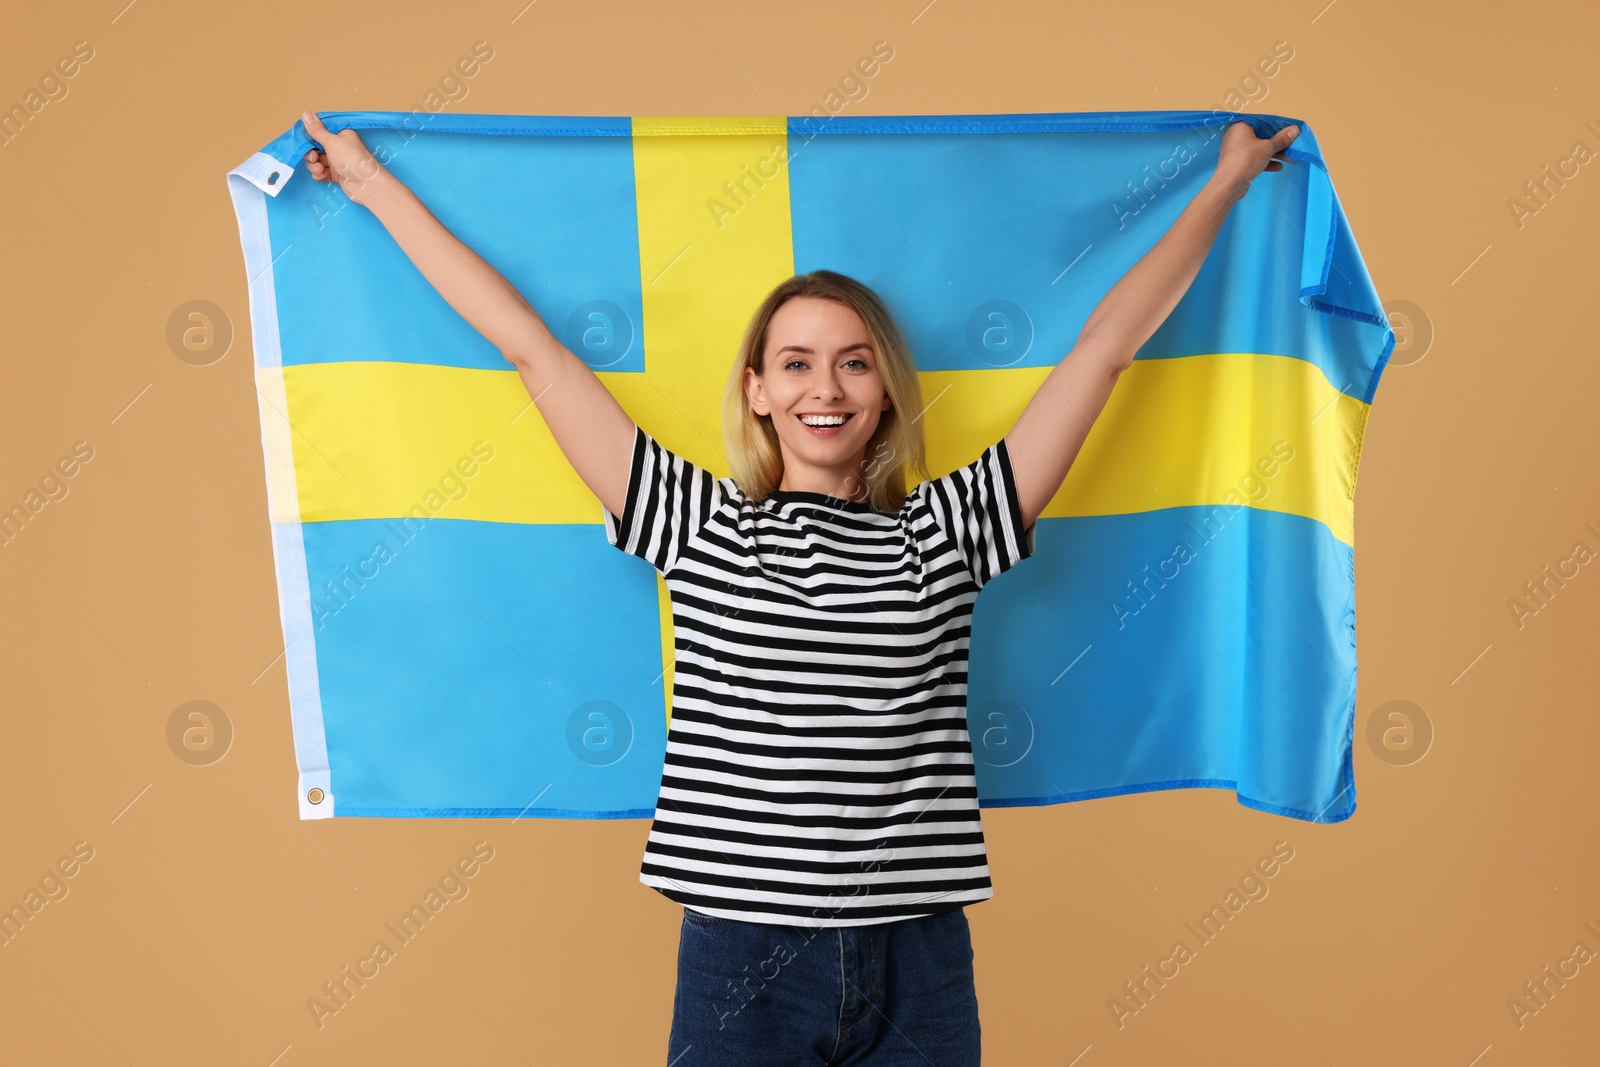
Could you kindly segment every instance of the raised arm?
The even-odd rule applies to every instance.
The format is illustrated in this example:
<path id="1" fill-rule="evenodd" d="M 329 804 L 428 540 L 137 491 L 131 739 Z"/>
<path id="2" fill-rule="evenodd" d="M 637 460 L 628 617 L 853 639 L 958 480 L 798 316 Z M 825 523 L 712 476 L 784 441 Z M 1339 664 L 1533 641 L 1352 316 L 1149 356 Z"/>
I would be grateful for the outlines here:
<path id="1" fill-rule="evenodd" d="M 1162 238 L 1116 283 L 1088 317 L 1074 346 L 1046 378 L 1005 438 L 1016 482 L 1024 530 L 1034 521 L 1058 491 L 1122 371 L 1131 364 L 1137 352 L 1174 309 L 1195 278 L 1232 205 L 1247 194 L 1250 181 L 1264 169 L 1281 170 L 1282 152 L 1299 132 L 1296 126 L 1286 126 L 1270 139 L 1260 139 L 1243 121 L 1230 124 L 1224 133 L 1216 171 Z"/>
<path id="2" fill-rule="evenodd" d="M 606 508 L 619 516 L 624 508 L 636 424 L 589 367 L 558 340 L 514 286 L 435 218 L 414 194 L 371 155 L 354 129 L 330 134 L 313 112 L 301 115 L 308 133 L 324 150 L 307 153 L 307 168 L 318 181 L 336 180 L 349 199 L 370 209 L 441 296 L 513 364 L 557 443 L 578 475 Z"/>

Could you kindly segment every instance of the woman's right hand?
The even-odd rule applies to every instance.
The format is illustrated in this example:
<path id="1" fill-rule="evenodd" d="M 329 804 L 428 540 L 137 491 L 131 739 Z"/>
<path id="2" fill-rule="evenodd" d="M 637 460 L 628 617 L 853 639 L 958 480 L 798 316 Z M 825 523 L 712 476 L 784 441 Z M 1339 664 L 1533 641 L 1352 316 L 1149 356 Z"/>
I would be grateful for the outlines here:
<path id="1" fill-rule="evenodd" d="M 388 177 L 388 173 L 367 148 L 355 129 L 345 129 L 335 134 L 328 131 L 314 112 L 306 111 L 300 116 L 307 132 L 321 148 L 312 147 L 304 157 L 309 172 L 316 181 L 336 183 L 349 199 L 358 204 L 364 203 L 365 196 L 375 183 Z"/>

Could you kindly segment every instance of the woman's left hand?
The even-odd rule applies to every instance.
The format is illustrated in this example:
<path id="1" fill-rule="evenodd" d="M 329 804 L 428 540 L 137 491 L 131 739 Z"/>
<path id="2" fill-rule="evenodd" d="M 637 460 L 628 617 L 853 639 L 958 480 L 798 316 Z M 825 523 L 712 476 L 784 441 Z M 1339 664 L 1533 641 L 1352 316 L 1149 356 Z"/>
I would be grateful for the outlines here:
<path id="1" fill-rule="evenodd" d="M 1224 133 L 1217 168 L 1212 180 L 1231 195 L 1231 203 L 1243 198 L 1248 191 L 1250 182 L 1264 170 L 1279 171 L 1288 160 L 1281 154 L 1298 135 L 1298 127 L 1293 125 L 1285 126 L 1269 139 L 1258 138 L 1249 124 L 1243 121 L 1236 121 L 1228 126 Z"/>

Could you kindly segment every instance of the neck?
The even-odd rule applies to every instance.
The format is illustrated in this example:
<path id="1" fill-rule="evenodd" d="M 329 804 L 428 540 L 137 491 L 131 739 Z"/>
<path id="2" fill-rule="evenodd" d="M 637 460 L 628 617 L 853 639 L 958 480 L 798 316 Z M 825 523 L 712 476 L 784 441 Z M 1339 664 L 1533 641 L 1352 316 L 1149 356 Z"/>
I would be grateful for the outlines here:
<path id="1" fill-rule="evenodd" d="M 831 498 L 863 504 L 867 503 L 867 481 L 861 471 L 861 462 L 840 467 L 812 467 L 786 462 L 782 476 L 778 481 L 778 490 L 782 493 L 820 493 Z"/>

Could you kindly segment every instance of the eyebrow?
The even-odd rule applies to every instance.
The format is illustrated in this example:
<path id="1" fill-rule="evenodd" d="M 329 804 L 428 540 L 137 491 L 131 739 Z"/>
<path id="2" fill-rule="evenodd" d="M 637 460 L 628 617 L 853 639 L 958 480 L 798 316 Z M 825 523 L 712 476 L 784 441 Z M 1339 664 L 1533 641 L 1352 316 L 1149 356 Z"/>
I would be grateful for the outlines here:
<path id="1" fill-rule="evenodd" d="M 783 346 L 774 353 L 775 356 L 791 351 L 797 352 L 809 355 L 816 355 L 815 350 L 807 346 L 790 344 Z M 859 342 L 839 349 L 837 353 L 839 355 L 859 350 L 865 350 L 871 353 L 871 345 L 866 342 Z"/>

